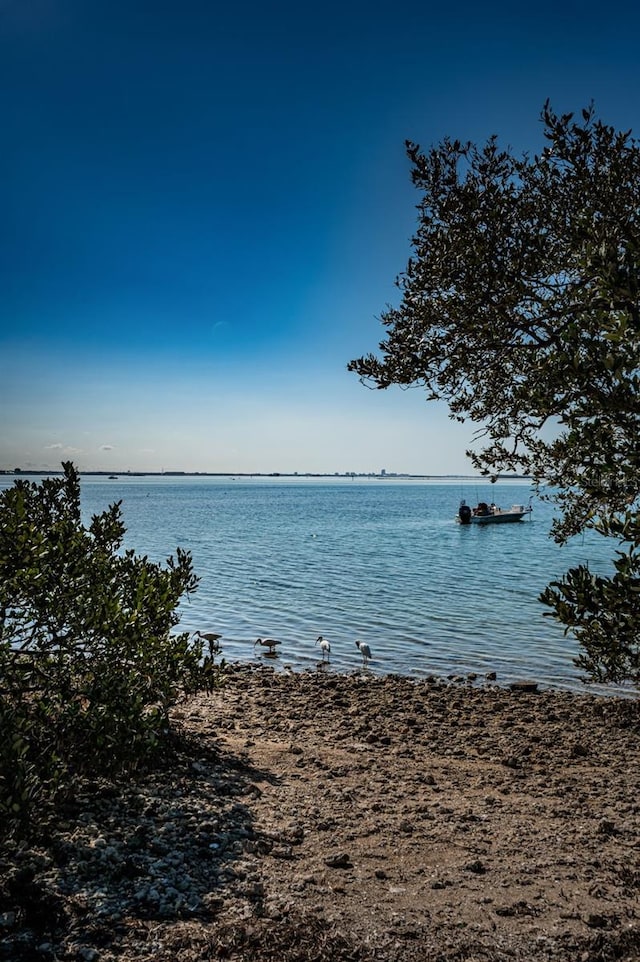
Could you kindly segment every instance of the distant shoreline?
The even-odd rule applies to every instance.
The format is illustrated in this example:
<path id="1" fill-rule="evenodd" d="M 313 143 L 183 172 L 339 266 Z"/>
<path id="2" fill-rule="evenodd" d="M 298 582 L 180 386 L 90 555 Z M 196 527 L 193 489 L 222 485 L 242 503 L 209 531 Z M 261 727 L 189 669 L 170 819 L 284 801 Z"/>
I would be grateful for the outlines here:
<path id="1" fill-rule="evenodd" d="M 308 478 L 331 479 L 363 479 L 396 480 L 460 480 L 491 483 L 490 477 L 480 475 L 444 474 L 377 473 L 340 472 L 243 472 L 135 471 L 79 470 L 80 476 L 92 476 L 118 480 L 122 478 L 141 477 L 204 477 L 229 478 L 288 478 L 297 479 Z M 64 472 L 58 469 L 53 470 L 43 469 L 24 469 L 16 470 L 0 469 L 0 477 L 18 478 L 25 476 L 62 476 Z M 509 474 L 498 476 L 497 480 L 529 481 L 530 477 L 525 475 Z"/>

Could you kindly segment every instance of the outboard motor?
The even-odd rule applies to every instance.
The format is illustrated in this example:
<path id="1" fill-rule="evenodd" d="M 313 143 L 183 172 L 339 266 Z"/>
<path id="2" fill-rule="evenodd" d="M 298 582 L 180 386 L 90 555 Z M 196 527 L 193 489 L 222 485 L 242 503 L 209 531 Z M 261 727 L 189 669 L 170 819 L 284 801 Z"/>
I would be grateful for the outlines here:
<path id="1" fill-rule="evenodd" d="M 461 524 L 470 524 L 471 520 L 472 512 L 470 507 L 464 502 L 462 502 L 459 508 L 459 519 Z"/>

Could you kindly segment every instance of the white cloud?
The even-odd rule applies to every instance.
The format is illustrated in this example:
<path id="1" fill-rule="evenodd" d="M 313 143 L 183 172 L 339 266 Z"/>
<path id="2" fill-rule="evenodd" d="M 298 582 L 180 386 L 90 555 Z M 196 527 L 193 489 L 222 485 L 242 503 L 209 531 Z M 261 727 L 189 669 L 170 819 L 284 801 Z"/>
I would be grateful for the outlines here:
<path id="1" fill-rule="evenodd" d="M 100 450 L 105 451 L 109 451 L 114 450 L 113 445 L 106 444 L 104 444 L 100 446 Z"/>
<path id="2" fill-rule="evenodd" d="M 61 443 L 52 443 L 52 444 L 44 446 L 44 450 L 48 450 L 61 452 L 64 454 L 70 455 L 82 453 L 82 449 L 77 448 L 70 445 L 65 445 Z"/>

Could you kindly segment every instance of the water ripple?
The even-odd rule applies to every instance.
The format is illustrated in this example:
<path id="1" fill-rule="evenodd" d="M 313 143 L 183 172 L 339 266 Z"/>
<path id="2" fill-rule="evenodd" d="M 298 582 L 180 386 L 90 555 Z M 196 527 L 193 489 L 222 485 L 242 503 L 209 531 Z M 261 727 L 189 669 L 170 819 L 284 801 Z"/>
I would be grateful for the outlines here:
<path id="1" fill-rule="evenodd" d="M 587 561 L 594 570 L 608 570 L 611 545 L 593 535 L 559 549 L 549 538 L 550 506 L 535 503 L 532 522 L 492 527 L 462 527 L 453 522 L 461 492 L 471 500 L 493 500 L 504 506 L 529 501 L 529 487 L 522 485 L 473 486 L 473 491 L 462 492 L 459 485 L 430 483 L 239 481 L 199 479 L 139 478 L 115 482 L 83 481 L 83 505 L 87 514 L 121 497 L 129 547 L 162 561 L 179 546 L 191 551 L 201 582 L 197 594 L 180 608 L 183 628 L 221 631 L 227 660 L 262 658 L 252 647 L 257 636 L 272 635 L 282 642 L 277 664 L 301 669 L 315 666 L 320 658 L 314 641 L 320 633 L 332 641 L 331 666 L 343 672 L 357 669 L 361 661 L 354 639 L 367 640 L 374 653 L 371 671 L 417 675 L 496 671 L 503 681 L 528 675 L 554 687 L 581 688 L 573 660 L 579 649 L 544 612 L 537 598 L 544 585 L 569 567 Z"/>

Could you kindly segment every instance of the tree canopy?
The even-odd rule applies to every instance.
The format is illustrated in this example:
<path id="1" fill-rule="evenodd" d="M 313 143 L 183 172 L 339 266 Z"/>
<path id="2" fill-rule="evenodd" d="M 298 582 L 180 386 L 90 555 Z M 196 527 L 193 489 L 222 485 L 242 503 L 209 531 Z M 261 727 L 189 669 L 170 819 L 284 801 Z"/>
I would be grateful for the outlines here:
<path id="1" fill-rule="evenodd" d="M 544 144 L 539 154 L 518 156 L 500 147 L 494 135 L 482 146 L 448 139 L 426 151 L 407 141 L 413 183 L 421 195 L 412 255 L 397 284 L 402 294 L 400 306 L 388 308 L 381 317 L 387 332 L 378 355 L 367 354 L 347 366 L 374 387 L 423 386 L 429 399 L 445 399 L 455 420 L 476 422 L 484 447 L 467 452 L 476 468 L 494 478 L 501 472 L 527 473 L 544 497 L 553 497 L 561 508 L 552 530 L 559 542 L 589 527 L 620 541 L 611 577 L 597 577 L 584 568 L 573 569 L 543 592 L 542 599 L 565 626 L 574 631 L 584 650 L 577 662 L 593 679 L 640 682 L 640 502 L 640 147 L 629 131 L 618 131 L 600 121 L 591 105 L 578 117 L 556 114 L 547 101 L 541 115 Z"/>

